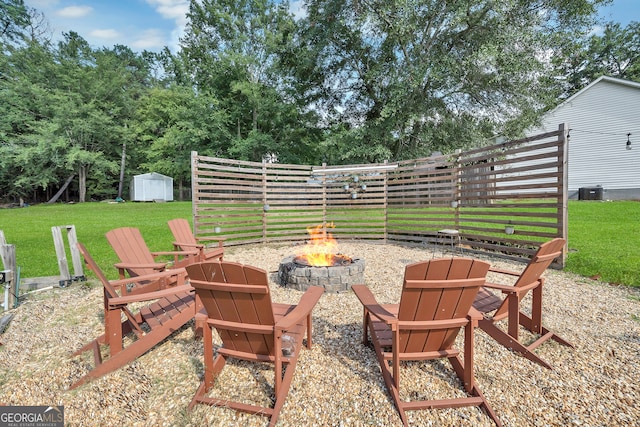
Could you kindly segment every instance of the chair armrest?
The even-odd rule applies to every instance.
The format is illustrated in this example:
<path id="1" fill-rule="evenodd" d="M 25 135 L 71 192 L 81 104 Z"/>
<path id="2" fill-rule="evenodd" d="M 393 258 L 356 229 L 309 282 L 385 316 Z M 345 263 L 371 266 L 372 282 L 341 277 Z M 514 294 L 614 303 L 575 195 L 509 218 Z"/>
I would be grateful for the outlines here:
<path id="1" fill-rule="evenodd" d="M 198 255 L 200 251 L 196 250 L 188 250 L 186 251 L 167 251 L 151 252 L 152 256 L 156 257 L 157 256 L 166 255 L 179 256 Z"/>
<path id="2" fill-rule="evenodd" d="M 183 247 L 200 249 L 204 248 L 204 245 L 203 244 L 193 243 L 183 243 L 175 241 L 171 243 L 177 247 Z"/>
<path id="3" fill-rule="evenodd" d="M 109 298 L 108 303 L 110 307 L 124 305 L 135 302 L 140 302 L 159 299 L 167 296 L 171 296 L 181 292 L 192 292 L 195 290 L 189 285 L 183 285 L 181 286 L 173 287 L 151 292 L 128 296 Z"/>
<path id="4" fill-rule="evenodd" d="M 313 309 L 324 292 L 323 288 L 319 286 L 313 286 L 308 288 L 301 298 L 298 304 L 294 309 L 279 320 L 275 325 L 276 329 L 285 330 L 283 331 L 289 330 L 302 319 L 311 313 Z"/>
<path id="5" fill-rule="evenodd" d="M 227 238 L 209 236 L 206 236 L 202 237 L 196 237 L 197 242 L 211 241 L 218 242 L 218 247 L 223 247 L 223 244 L 226 239 Z"/>
<path id="6" fill-rule="evenodd" d="M 152 269 L 161 271 L 166 268 L 167 263 L 153 263 L 145 264 L 129 263 L 125 263 L 122 262 L 114 264 L 115 267 L 119 269 L 138 268 L 150 268 Z"/>
<path id="7" fill-rule="evenodd" d="M 478 310 L 472 306 L 467 316 L 468 319 L 473 321 L 476 320 L 482 320 L 484 317 L 482 313 Z"/>
<path id="8" fill-rule="evenodd" d="M 510 285 L 505 285 L 490 283 L 488 282 L 483 285 L 483 287 L 498 290 L 504 293 L 516 293 L 525 292 L 530 290 L 538 286 L 540 282 L 537 279 L 535 282 L 525 285 L 521 285 L 517 287 Z"/>
<path id="9" fill-rule="evenodd" d="M 513 276 L 520 276 L 521 274 L 520 272 L 516 272 L 514 271 L 501 269 L 493 267 L 490 267 L 489 272 L 497 273 L 502 274 Z"/>
<path id="10" fill-rule="evenodd" d="M 397 323 L 397 319 L 395 315 L 387 310 L 378 303 L 369 288 L 365 285 L 352 285 L 351 289 L 352 289 L 364 307 L 369 313 L 387 324 Z"/>
<path id="11" fill-rule="evenodd" d="M 175 269 L 166 270 L 158 272 L 127 278 L 111 281 L 109 282 L 113 286 L 120 286 L 128 284 L 137 283 L 144 283 L 142 282 L 157 280 L 163 278 L 175 276 L 187 276 L 186 269 L 182 268 L 173 268 Z M 171 288 L 175 290 L 175 287 Z"/>

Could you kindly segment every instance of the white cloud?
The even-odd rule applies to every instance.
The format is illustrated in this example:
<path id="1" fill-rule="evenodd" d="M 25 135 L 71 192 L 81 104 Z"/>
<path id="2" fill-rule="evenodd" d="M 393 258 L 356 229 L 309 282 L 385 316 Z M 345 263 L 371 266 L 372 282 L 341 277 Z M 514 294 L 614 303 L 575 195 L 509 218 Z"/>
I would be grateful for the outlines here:
<path id="1" fill-rule="evenodd" d="M 163 18 L 175 20 L 178 25 L 185 25 L 187 20 L 186 15 L 189 10 L 189 1 L 183 0 L 146 0 Z"/>
<path id="2" fill-rule="evenodd" d="M 58 16 L 68 18 L 78 18 L 86 16 L 90 14 L 93 10 L 93 8 L 89 6 L 71 6 L 60 9 L 54 13 Z"/>
<path id="3" fill-rule="evenodd" d="M 174 20 L 176 26 L 171 32 L 169 48 L 174 51 L 179 48 L 179 39 L 183 36 L 187 22 L 187 14 L 189 10 L 189 0 L 146 0 L 148 4 L 154 8 L 163 18 Z M 163 42 L 162 46 L 166 45 L 166 42 Z M 141 44 L 144 41 L 140 40 Z"/>
<path id="4" fill-rule="evenodd" d="M 92 31 L 91 30 L 90 35 L 97 38 L 106 39 L 115 39 L 121 36 L 121 33 L 114 29 L 97 29 Z"/>
<path id="5" fill-rule="evenodd" d="M 600 25 L 595 25 L 591 30 L 588 35 L 588 36 L 592 36 L 596 35 L 597 36 L 602 36 L 604 33 L 604 27 Z"/>
<path id="6" fill-rule="evenodd" d="M 307 15 L 307 11 L 304 5 L 304 1 L 302 0 L 297 0 L 290 2 L 290 6 L 289 10 L 292 15 L 293 13 L 294 19 L 298 20 L 306 17 Z"/>
<path id="7" fill-rule="evenodd" d="M 166 42 L 164 34 L 162 31 L 155 29 L 150 29 L 143 32 L 133 40 L 130 47 L 137 49 L 145 49 L 150 50 L 154 48 L 161 48 L 165 46 Z"/>

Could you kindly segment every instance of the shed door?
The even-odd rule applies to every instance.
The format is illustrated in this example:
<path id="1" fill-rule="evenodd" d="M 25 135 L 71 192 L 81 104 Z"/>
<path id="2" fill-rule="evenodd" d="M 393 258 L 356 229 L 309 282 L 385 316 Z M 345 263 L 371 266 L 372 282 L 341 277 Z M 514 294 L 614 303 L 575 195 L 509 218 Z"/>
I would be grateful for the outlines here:
<path id="1" fill-rule="evenodd" d="M 161 180 L 144 180 L 143 191 L 144 196 L 144 200 L 148 201 L 155 200 L 165 200 L 166 198 L 164 186 L 164 182 Z"/>

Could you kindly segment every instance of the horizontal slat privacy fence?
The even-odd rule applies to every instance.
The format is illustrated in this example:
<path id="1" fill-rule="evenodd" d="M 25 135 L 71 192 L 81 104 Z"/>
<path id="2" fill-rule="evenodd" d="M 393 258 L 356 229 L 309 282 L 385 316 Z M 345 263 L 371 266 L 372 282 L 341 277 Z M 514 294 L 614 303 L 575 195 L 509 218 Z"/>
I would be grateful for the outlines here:
<path id="1" fill-rule="evenodd" d="M 431 244 L 438 240 L 437 230 L 454 229 L 459 231 L 462 244 L 468 249 L 496 251 L 518 257 L 528 258 L 540 243 L 555 237 L 567 237 L 566 159 L 567 153 L 566 125 L 560 125 L 557 131 L 454 154 L 400 162 L 341 166 L 314 166 L 249 162 L 202 156 L 192 152 L 193 217 L 196 236 L 226 236 L 226 245 L 257 243 L 306 241 L 309 236 L 306 228 L 319 225 L 333 234 L 336 239 L 365 240 L 406 244 Z"/>

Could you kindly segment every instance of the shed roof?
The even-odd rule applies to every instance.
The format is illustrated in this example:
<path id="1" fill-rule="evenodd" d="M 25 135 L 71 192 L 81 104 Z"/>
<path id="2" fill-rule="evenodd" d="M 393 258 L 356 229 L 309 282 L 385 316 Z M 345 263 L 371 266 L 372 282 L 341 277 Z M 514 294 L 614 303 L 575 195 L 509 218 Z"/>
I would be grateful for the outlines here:
<path id="1" fill-rule="evenodd" d="M 148 173 L 136 175 L 133 177 L 140 177 L 152 179 L 173 179 L 170 177 L 159 173 L 153 172 L 149 173 Z"/>

